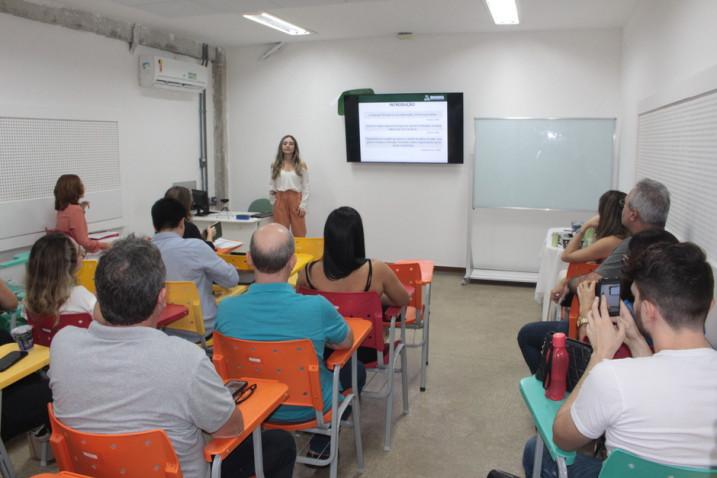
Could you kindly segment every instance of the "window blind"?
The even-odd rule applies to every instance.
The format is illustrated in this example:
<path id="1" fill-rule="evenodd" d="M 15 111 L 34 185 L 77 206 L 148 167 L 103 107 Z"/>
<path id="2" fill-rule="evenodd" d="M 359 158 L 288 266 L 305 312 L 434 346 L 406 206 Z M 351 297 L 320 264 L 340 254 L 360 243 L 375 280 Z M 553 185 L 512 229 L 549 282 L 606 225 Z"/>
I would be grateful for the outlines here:
<path id="1" fill-rule="evenodd" d="M 680 239 L 694 242 L 704 249 L 713 265 L 717 260 L 717 215 L 714 210 L 717 203 L 717 89 L 703 94 L 666 105 L 639 115 L 638 124 L 638 153 L 636 170 L 638 180 L 644 177 L 653 178 L 665 184 L 670 191 L 672 203 L 666 228 Z"/>

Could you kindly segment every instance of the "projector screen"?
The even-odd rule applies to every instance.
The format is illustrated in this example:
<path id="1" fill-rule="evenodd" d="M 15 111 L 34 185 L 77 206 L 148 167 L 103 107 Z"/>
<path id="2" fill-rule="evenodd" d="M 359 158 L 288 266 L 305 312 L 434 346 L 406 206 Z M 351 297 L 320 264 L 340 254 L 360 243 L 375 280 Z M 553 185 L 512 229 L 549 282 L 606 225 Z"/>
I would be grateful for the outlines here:
<path id="1" fill-rule="evenodd" d="M 442 164 L 463 163 L 463 108 L 462 93 L 414 93 L 410 94 L 390 94 L 346 96 L 344 100 L 347 156 L 347 162 L 376 163 L 421 163 Z"/>

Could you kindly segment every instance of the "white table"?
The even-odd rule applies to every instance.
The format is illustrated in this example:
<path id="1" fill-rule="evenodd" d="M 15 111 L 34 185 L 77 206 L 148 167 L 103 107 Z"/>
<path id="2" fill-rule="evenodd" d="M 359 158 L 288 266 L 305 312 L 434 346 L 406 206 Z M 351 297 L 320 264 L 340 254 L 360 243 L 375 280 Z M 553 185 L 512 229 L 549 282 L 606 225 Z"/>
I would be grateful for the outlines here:
<path id="1" fill-rule="evenodd" d="M 559 227 L 548 229 L 540 256 L 540 264 L 534 297 L 536 302 L 542 303 L 542 310 L 541 317 L 542 321 L 554 319 L 548 316 L 551 301 L 549 295 L 551 290 L 562 277 L 567 269 L 568 264 L 562 261 L 560 257 L 563 251 L 562 244 L 559 243 L 557 247 L 552 246 L 552 235 L 556 232 L 558 233 L 570 231 L 570 228 Z"/>
<path id="2" fill-rule="evenodd" d="M 253 233 L 262 225 L 272 222 L 273 218 L 271 216 L 262 218 L 237 219 L 237 216 L 245 216 L 252 213 L 241 211 L 225 211 L 213 213 L 205 216 L 194 216 L 191 221 L 195 223 L 202 229 L 203 229 L 219 221 L 222 226 L 222 238 L 243 242 L 245 248 L 247 248 Z"/>

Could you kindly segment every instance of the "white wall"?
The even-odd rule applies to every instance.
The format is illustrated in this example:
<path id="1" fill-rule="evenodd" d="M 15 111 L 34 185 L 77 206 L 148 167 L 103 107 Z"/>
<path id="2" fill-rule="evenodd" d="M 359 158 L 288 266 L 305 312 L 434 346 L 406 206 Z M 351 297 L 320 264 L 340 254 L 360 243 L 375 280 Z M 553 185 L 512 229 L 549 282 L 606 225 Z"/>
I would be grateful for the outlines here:
<path id="1" fill-rule="evenodd" d="M 0 13 L 0 63 L 2 70 L 0 77 L 0 116 L 8 111 L 26 111 L 30 114 L 40 113 L 49 117 L 79 117 L 85 119 L 113 119 L 119 121 L 119 141 L 125 232 L 152 233 L 150 206 L 175 181 L 199 179 L 198 157 L 199 153 L 198 112 L 198 95 L 140 88 L 138 84 L 138 55 L 152 51 L 140 47 L 134 54 L 129 53 L 126 43 L 92 34 L 31 21 Z M 208 101 L 210 121 L 212 112 L 211 101 Z"/>
<path id="2" fill-rule="evenodd" d="M 620 71 L 620 32 L 614 29 L 576 32 L 501 33 L 459 35 L 419 36 L 413 40 L 382 38 L 342 41 L 321 41 L 288 45 L 267 61 L 257 61 L 266 47 L 237 48 L 228 51 L 228 87 L 230 186 L 233 208 L 246 208 L 252 199 L 267 196 L 270 163 L 282 134 L 295 134 L 311 171 L 312 189 L 308 218 L 309 235 L 321 235 L 326 214 L 339 205 L 352 205 L 363 215 L 368 255 L 389 260 L 405 257 L 432 257 L 440 266 L 465 266 L 467 220 L 474 139 L 473 117 L 481 116 L 583 117 L 588 116 L 616 117 L 619 111 Z M 344 90 L 370 86 L 378 93 L 397 92 L 464 92 L 465 165 L 449 166 L 411 165 L 407 166 L 346 164 L 343 117 L 337 116 L 334 99 Z"/>
<path id="3" fill-rule="evenodd" d="M 703 71 L 717 66 L 715 47 L 717 43 L 717 29 L 714 24 L 717 17 L 717 2 L 710 0 L 643 0 L 637 6 L 623 32 L 623 56 L 622 79 L 623 94 L 621 140 L 621 161 L 620 184 L 624 190 L 631 188 L 635 180 L 635 168 L 637 152 L 637 124 L 638 104 L 641 100 L 668 90 Z M 717 309 L 713 309 L 707 321 L 707 335 L 713 346 L 717 347 Z M 713 272 L 717 277 L 717 268 L 713 263 Z"/>
<path id="4" fill-rule="evenodd" d="M 637 6 L 623 32 L 622 83 L 622 121 L 620 145 L 620 187 L 628 191 L 635 182 L 635 169 L 637 150 L 637 118 L 639 102 L 710 67 L 717 65 L 715 50 L 717 43 L 717 28 L 714 23 L 717 18 L 717 2 L 710 0 L 642 0 Z"/>

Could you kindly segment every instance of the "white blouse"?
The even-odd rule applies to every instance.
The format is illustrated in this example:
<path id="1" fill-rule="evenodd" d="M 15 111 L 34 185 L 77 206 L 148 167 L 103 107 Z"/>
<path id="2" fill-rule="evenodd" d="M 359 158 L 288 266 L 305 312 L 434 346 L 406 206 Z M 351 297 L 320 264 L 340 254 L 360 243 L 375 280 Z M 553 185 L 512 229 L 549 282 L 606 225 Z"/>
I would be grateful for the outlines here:
<path id="1" fill-rule="evenodd" d="M 87 289 L 83 286 L 77 285 L 73 287 L 70 296 L 64 304 L 59 308 L 59 313 L 88 313 L 92 315 L 97 301 L 96 297 Z"/>
<path id="2" fill-rule="evenodd" d="M 307 203 L 310 193 L 310 188 L 308 171 L 305 169 L 300 177 L 295 171 L 287 171 L 282 169 L 278 177 L 270 181 L 270 200 L 273 205 L 275 201 L 275 194 L 277 191 L 281 192 L 293 190 L 302 194 L 300 206 L 302 209 L 307 210 Z"/>

